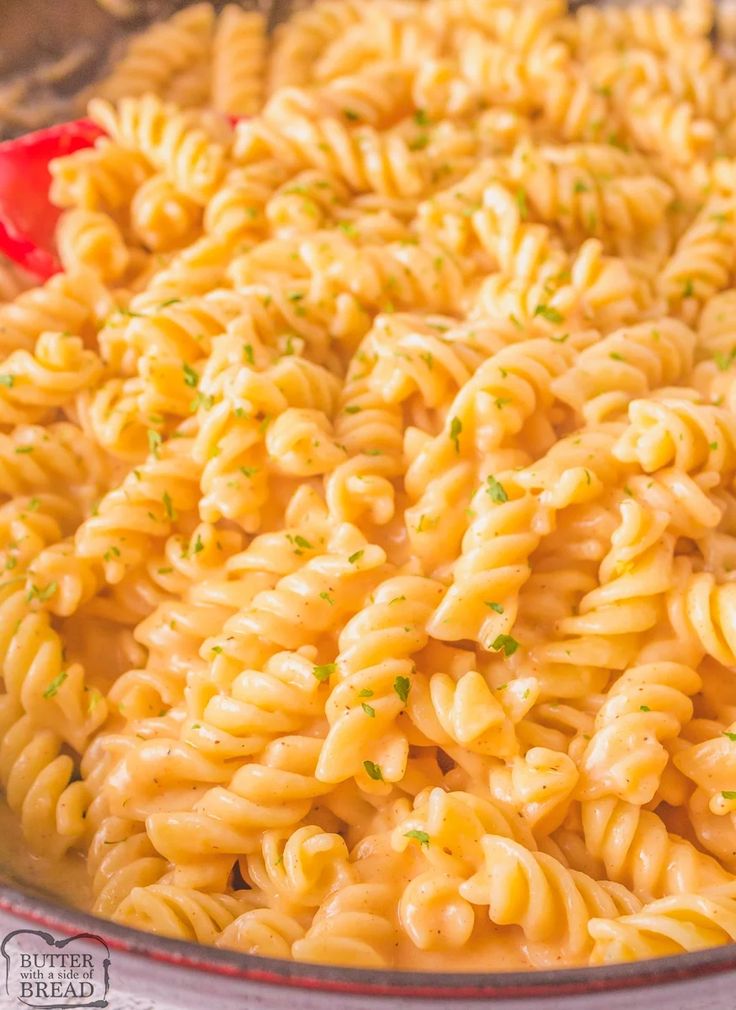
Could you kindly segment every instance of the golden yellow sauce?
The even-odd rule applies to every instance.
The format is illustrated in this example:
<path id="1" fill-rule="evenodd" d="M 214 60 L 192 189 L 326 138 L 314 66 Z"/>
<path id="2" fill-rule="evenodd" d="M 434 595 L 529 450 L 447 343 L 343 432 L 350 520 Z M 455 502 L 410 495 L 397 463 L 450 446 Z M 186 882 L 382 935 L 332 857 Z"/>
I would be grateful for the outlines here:
<path id="1" fill-rule="evenodd" d="M 534 967 L 526 956 L 523 932 L 517 927 L 499 927 L 489 923 L 484 923 L 479 936 L 475 936 L 462 948 L 455 950 L 444 947 L 440 950 L 421 950 L 415 946 L 403 935 L 397 951 L 397 964 L 401 969 L 419 971 L 467 972 L 489 972 L 530 970 Z M 478 917 L 484 915 L 485 909 L 478 909 Z"/>
<path id="2" fill-rule="evenodd" d="M 47 859 L 30 852 L 17 819 L 8 808 L 6 802 L 0 801 L 0 875 L 12 886 L 13 882 L 21 883 L 38 891 L 41 895 L 54 897 L 66 904 L 83 911 L 88 911 L 91 904 L 90 888 L 84 858 L 76 853 L 68 854 L 60 860 Z"/>

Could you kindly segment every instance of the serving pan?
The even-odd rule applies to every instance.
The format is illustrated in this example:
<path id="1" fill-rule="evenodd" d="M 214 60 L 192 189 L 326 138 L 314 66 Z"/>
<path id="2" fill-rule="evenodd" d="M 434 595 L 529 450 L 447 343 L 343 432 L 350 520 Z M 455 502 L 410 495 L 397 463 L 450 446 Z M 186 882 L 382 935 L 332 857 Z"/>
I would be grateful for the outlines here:
<path id="1" fill-rule="evenodd" d="M 605 967 L 547 970 L 532 972 L 452 973 L 357 969 L 305 964 L 238 953 L 150 935 L 68 908 L 3 874 L 0 843 L 0 943 L 16 931 L 36 931 L 59 943 L 84 932 L 102 939 L 109 949 L 109 988 L 101 1003 L 52 999 L 18 1000 L 13 985 L 14 961 L 0 957 L 0 1008 L 108 1006 L 113 1010 L 290 1010 L 458 1010 L 485 1007 L 495 1010 L 649 1010 L 656 1005 L 671 1010 L 736 1010 L 736 944 L 679 956 Z M 0 0 L 0 89 L 19 72 L 62 57 L 72 45 L 85 44 L 88 54 L 59 93 L 58 115 L 63 118 L 64 101 L 104 69 L 108 52 L 125 33 L 187 4 L 181 0 L 146 0 L 136 17 L 124 23 L 113 18 L 89 0 Z M 289 8 L 288 0 L 260 0 L 273 22 L 283 19 Z M 0 122 L 0 136 L 19 132 L 14 126 L 3 134 Z"/>

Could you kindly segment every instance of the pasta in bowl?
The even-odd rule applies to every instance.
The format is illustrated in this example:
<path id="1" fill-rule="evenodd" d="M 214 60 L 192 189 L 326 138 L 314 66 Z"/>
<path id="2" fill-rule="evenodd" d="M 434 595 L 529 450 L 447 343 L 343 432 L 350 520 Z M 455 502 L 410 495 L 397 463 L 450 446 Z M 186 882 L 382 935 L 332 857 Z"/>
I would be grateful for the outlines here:
<path id="1" fill-rule="evenodd" d="M 724 946 L 736 937 L 734 619 L 736 206 L 735 71 L 710 41 L 712 5 L 568 11 L 560 0 L 518 4 L 496 0 L 319 0 L 267 38 L 261 14 L 197 3 L 134 40 L 88 104 L 103 139 L 52 164 L 52 200 L 64 210 L 56 236 L 63 272 L 37 288 L 8 269 L 0 307 L 4 578 L 0 586 L 0 778 L 10 819 L 45 879 L 81 880 L 75 899 L 96 915 L 164 936 L 311 964 L 469 972 L 607 964 Z"/>

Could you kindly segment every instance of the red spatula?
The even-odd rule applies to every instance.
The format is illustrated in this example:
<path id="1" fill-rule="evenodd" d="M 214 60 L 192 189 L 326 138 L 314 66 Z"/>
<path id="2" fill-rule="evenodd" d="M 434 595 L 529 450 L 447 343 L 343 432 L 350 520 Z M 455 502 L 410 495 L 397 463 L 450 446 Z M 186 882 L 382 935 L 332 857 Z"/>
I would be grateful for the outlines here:
<path id="1" fill-rule="evenodd" d="M 87 118 L 52 126 L 0 144 L 0 252 L 43 280 L 62 270 L 56 250 L 54 231 L 62 210 L 51 204 L 49 196 L 51 181 L 49 165 L 52 160 L 92 146 L 104 131 Z M 228 116 L 229 124 L 234 125 L 243 117 Z"/>
<path id="2" fill-rule="evenodd" d="M 54 239 L 54 231 L 61 211 L 50 203 L 49 194 L 51 180 L 49 163 L 54 159 L 93 145 L 104 132 L 90 120 L 83 119 L 61 124 L 14 139 L 0 144 L 0 252 L 40 278 L 45 279 L 61 270 Z"/>

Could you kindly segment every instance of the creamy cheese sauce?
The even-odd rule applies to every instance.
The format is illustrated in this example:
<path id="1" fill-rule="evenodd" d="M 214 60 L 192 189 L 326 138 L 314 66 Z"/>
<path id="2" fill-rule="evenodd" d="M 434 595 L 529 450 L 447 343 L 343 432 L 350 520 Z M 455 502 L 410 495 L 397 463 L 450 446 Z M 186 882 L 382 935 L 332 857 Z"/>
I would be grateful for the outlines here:
<path id="1" fill-rule="evenodd" d="M 0 874 L 11 886 L 15 882 L 31 887 L 42 895 L 53 897 L 66 904 L 83 911 L 89 911 L 91 900 L 90 887 L 83 856 L 73 853 L 67 855 L 60 860 L 47 858 L 30 853 L 18 821 L 3 801 L 0 806 Z"/>
<path id="2" fill-rule="evenodd" d="M 420 971 L 467 972 L 492 972 L 530 970 L 534 967 L 526 954 L 523 933 L 518 927 L 499 927 L 489 923 L 483 925 L 480 936 L 474 937 L 460 949 L 452 950 L 444 946 L 439 950 L 420 950 L 408 941 L 401 942 L 398 950 L 397 962 L 402 969 Z M 480 907 L 477 911 L 479 920 L 486 913 Z"/>

